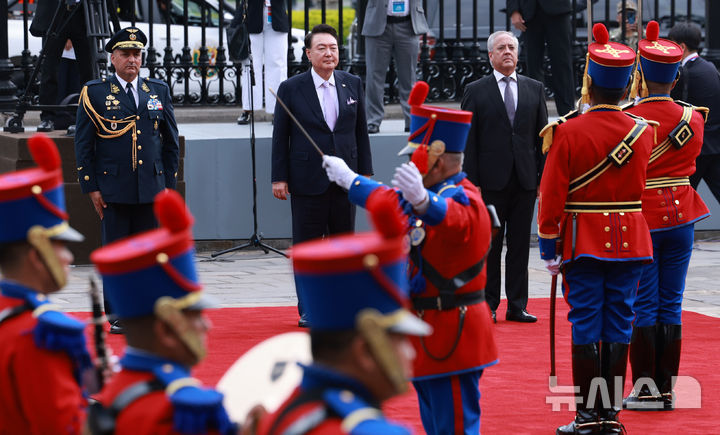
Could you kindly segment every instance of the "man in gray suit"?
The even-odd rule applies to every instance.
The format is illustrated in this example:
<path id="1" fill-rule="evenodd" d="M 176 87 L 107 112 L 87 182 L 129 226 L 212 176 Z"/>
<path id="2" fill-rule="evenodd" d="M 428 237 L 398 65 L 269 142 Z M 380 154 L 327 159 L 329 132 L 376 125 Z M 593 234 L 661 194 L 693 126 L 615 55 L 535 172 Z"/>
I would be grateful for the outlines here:
<path id="1" fill-rule="evenodd" d="M 394 57 L 398 78 L 399 99 L 402 106 L 405 122 L 405 131 L 409 132 L 410 118 L 410 108 L 407 101 L 416 79 L 416 68 L 419 51 L 419 40 L 417 36 L 427 32 L 428 28 L 421 0 L 368 0 L 362 33 L 365 38 L 366 50 L 366 102 L 368 133 L 378 133 L 384 115 L 383 98 L 385 79 L 391 56 Z"/>

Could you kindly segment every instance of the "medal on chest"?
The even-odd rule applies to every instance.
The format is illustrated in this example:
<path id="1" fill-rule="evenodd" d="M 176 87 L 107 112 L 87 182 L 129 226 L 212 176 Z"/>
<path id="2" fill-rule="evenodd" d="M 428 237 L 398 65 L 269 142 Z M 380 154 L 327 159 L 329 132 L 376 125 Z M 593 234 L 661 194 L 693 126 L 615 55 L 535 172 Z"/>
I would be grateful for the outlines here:
<path id="1" fill-rule="evenodd" d="M 414 225 L 410 232 L 410 242 L 412 246 L 419 246 L 423 241 L 426 235 L 426 231 L 424 229 L 422 220 L 416 220 Z"/>

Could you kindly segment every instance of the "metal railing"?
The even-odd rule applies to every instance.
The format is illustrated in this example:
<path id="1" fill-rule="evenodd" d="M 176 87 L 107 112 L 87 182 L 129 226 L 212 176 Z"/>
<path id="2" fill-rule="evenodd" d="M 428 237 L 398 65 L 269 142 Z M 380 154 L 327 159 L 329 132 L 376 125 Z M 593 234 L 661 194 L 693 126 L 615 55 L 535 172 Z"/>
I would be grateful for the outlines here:
<path id="1" fill-rule="evenodd" d="M 241 4 L 240 0 L 229 3 L 222 0 L 136 0 L 122 3 L 129 6 L 129 10 L 120 10 L 121 24 L 137 25 L 147 33 L 148 41 L 143 74 L 164 80 L 171 89 L 177 106 L 195 106 L 240 105 L 241 64 L 230 60 L 227 53 L 225 27 Z M 488 35 L 497 30 L 512 30 L 503 0 L 422 0 L 431 32 L 418 38 L 420 50 L 417 77 L 430 83 L 429 101 L 458 101 L 466 84 L 492 72 L 485 45 Z M 338 25 L 340 57 L 340 68 L 365 77 L 364 41 L 360 34 L 363 24 L 367 0 L 296 0 L 287 0 L 288 18 L 291 24 L 300 16 L 303 22 L 301 30 L 288 33 L 288 76 L 308 70 L 309 64 L 302 48 L 302 37 L 315 23 L 310 23 L 311 11 L 320 10 L 320 21 L 326 22 L 330 16 Z M 675 22 L 689 18 L 705 27 L 707 53 L 712 54 L 720 43 L 713 42 L 717 37 L 709 26 L 713 15 L 718 23 L 720 6 L 709 0 L 644 0 L 642 20 L 656 19 L 661 23 L 661 34 L 665 34 Z M 9 43 L 0 34 L 0 83 L 8 76 L 8 67 L 14 79 L 30 77 L 39 49 L 26 34 L 13 34 Z M 587 41 L 586 0 L 572 0 L 573 45 L 572 54 L 578 93 L 584 66 L 584 57 Z M 616 27 L 618 19 L 615 13 L 618 0 L 594 0 L 592 6 L 593 22 L 603 22 L 610 27 Z M 24 21 L 23 26 L 9 27 L 27 32 L 31 11 L 26 0 L 21 5 L 14 0 L 8 0 L 18 17 L 7 22 Z M 396 77 L 392 63 L 387 75 L 386 102 L 397 102 Z M 0 84 L 0 104 L 5 111 L 12 102 L 7 87 Z M 344 10 L 349 7 L 356 9 L 355 20 L 350 24 Z M 519 72 L 525 71 L 525 58 L 521 44 Z M 552 72 L 546 59 L 546 83 L 550 83 Z M 546 89 L 547 96 L 552 98 L 552 90 Z M 12 66 L 4 62 L 5 58 L 12 60 Z"/>

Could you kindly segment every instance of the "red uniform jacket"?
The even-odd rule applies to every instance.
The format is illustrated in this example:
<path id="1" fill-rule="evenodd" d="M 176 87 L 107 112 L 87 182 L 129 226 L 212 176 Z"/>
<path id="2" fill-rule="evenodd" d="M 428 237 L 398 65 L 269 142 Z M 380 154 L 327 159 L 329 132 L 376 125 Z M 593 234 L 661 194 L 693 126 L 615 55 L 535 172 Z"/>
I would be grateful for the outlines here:
<path id="1" fill-rule="evenodd" d="M 645 186 L 647 164 L 654 141 L 652 126 L 648 126 L 632 146 L 633 153 L 626 164 L 620 167 L 611 164 L 607 170 L 572 193 L 568 193 L 571 182 L 595 167 L 621 142 L 636 124 L 632 118 L 619 110 L 591 111 L 566 121 L 555 128 L 553 143 L 548 153 L 539 193 L 538 216 L 538 231 L 542 259 L 552 259 L 555 255 L 555 241 L 560 237 L 563 242 L 562 254 L 564 263 L 573 259 L 573 236 L 574 240 L 574 258 L 587 257 L 608 261 L 652 260 L 652 245 L 648 227 L 640 209 L 640 203 Z M 591 206 L 598 209 L 594 212 L 571 213 L 565 211 L 567 202 L 573 207 Z M 619 204 L 629 204 L 637 206 L 636 211 L 617 211 Z M 573 234 L 573 215 L 576 220 L 576 234 Z"/>
<path id="2" fill-rule="evenodd" d="M 452 278 L 484 259 L 490 247 L 491 236 L 490 219 L 485 205 L 477 188 L 461 173 L 429 189 L 430 207 L 424 215 L 415 217 L 421 220 L 425 235 L 421 252 L 424 259 L 429 263 L 446 279 Z M 497 362 L 497 349 L 494 341 L 490 311 L 487 302 L 468 305 L 462 331 L 458 338 L 460 308 L 444 310 L 429 309 L 416 313 L 435 330 L 431 336 L 422 338 L 411 337 L 417 354 L 414 363 L 414 381 L 482 369 Z M 364 177 L 358 177 L 352 184 L 349 194 L 351 201 L 362 206 L 370 194 L 388 194 L 399 195 L 385 186 Z M 484 264 L 481 272 L 465 285 L 455 291 L 456 296 L 484 289 L 486 281 L 486 268 Z M 438 297 L 438 289 L 427 279 L 423 292 L 410 297 Z M 416 265 L 412 263 L 411 280 L 418 271 Z M 461 196 L 467 197 L 467 205 L 461 202 Z"/>
<path id="3" fill-rule="evenodd" d="M 42 349 L 35 345 L 32 332 L 37 322 L 30 310 L 6 320 L 0 325 L 0 403 L 0 435 L 29 434 L 79 434 L 85 419 L 87 402 L 73 372 L 73 364 L 70 358 L 65 352 Z M 23 303 L 21 299 L 7 297 L 0 295 L 0 311 Z"/>
<path id="4" fill-rule="evenodd" d="M 704 119 L 701 113 L 693 111 L 689 124 L 693 134 L 689 141 L 680 149 L 670 144 L 664 145 L 668 135 L 679 123 L 683 114 L 683 107 L 668 98 L 660 101 L 642 100 L 626 111 L 636 115 L 659 122 L 657 133 L 658 143 L 655 147 L 647 171 L 647 184 L 642 197 L 642 209 L 651 232 L 667 230 L 693 223 L 709 216 L 709 210 L 699 195 L 689 183 L 688 177 L 696 171 L 695 161 L 703 145 Z M 667 150 L 660 154 L 663 149 Z"/>
<path id="5" fill-rule="evenodd" d="M 116 435 L 143 435 L 178 434 L 173 429 L 173 408 L 164 390 L 159 390 L 147 394 L 139 398 L 126 407 L 118 416 L 116 422 Z M 124 369 L 113 377 L 96 398 L 100 402 L 106 406 L 112 404 L 116 396 L 134 383 L 153 380 L 154 376 L 151 372 L 133 371 Z"/>
<path id="6" fill-rule="evenodd" d="M 165 390 L 161 389 L 142 396 L 131 403 L 119 413 L 116 420 L 115 435 L 179 435 L 180 433 L 173 428 L 174 409 Z M 155 377 L 152 372 L 123 369 L 117 374 L 112 379 L 95 398 L 106 407 L 110 406 L 118 395 L 127 388 L 139 382 L 152 381 Z M 216 429 L 201 432 L 212 435 L 220 433 Z"/>

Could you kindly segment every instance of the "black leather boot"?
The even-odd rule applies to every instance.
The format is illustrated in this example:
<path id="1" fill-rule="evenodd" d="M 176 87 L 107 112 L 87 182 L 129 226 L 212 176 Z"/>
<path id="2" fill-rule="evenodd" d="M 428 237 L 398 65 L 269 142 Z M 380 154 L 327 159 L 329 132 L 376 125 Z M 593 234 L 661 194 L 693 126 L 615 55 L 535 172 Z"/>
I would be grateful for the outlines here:
<path id="1" fill-rule="evenodd" d="M 601 368 L 602 376 L 605 380 L 608 388 L 609 403 L 603 403 L 602 401 L 598 403 L 599 415 L 599 421 L 602 426 L 602 434 L 622 434 L 626 433 L 624 426 L 619 421 L 619 414 L 622 408 L 622 394 L 625 378 L 628 356 L 628 344 L 620 343 L 602 343 L 601 348 Z"/>
<path id="2" fill-rule="evenodd" d="M 673 325 L 663 324 L 658 324 L 657 337 L 656 374 L 655 380 L 660 392 L 662 395 L 663 406 L 662 410 L 674 410 L 674 395 L 673 391 L 674 385 L 674 377 L 678 376 L 681 350 L 682 336 L 682 325 L 678 324 Z"/>
<path id="3" fill-rule="evenodd" d="M 600 363 L 599 343 L 581 345 L 572 344 L 572 363 L 573 379 L 574 385 L 580 388 L 578 395 L 582 399 L 582 403 L 578 403 L 575 419 L 570 423 L 564 426 L 557 428 L 556 435 L 585 435 L 600 434 L 601 427 L 598 421 L 598 415 L 594 405 L 592 409 L 587 407 L 590 386 L 594 378 L 601 376 Z"/>
<path id="4" fill-rule="evenodd" d="M 635 386 L 640 378 L 655 379 L 656 367 L 656 359 L 657 325 L 643 327 L 634 327 L 633 330 L 629 352 L 629 358 L 632 370 L 632 376 L 633 386 Z M 662 406 L 662 399 L 657 389 L 653 384 L 651 389 L 648 385 L 642 385 L 638 391 L 633 390 L 629 396 L 623 400 L 623 409 L 643 411 L 654 410 L 659 410 Z"/>

